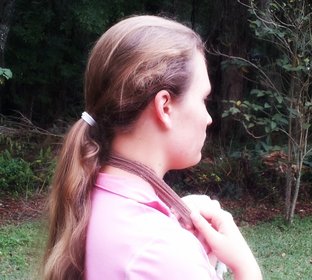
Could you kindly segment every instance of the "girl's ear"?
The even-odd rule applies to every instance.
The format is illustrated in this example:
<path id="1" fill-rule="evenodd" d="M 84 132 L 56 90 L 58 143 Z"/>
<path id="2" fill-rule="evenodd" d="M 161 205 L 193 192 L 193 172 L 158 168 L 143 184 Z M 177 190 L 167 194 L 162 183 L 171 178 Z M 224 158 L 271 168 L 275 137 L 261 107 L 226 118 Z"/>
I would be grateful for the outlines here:
<path id="1" fill-rule="evenodd" d="M 169 129 L 172 127 L 172 121 L 171 117 L 172 113 L 172 98 L 169 92 L 165 90 L 160 90 L 156 95 L 153 102 L 154 102 L 154 106 L 156 114 L 156 117 L 158 121 L 164 128 Z"/>

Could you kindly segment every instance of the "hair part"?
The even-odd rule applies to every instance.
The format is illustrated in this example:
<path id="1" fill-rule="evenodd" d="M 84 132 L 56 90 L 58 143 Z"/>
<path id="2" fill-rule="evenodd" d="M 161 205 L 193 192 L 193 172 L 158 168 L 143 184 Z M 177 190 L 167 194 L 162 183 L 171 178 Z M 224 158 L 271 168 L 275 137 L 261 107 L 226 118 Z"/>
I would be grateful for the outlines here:
<path id="1" fill-rule="evenodd" d="M 85 96 L 86 110 L 96 121 L 96 125 L 91 127 L 82 120 L 77 121 L 67 134 L 60 154 L 52 185 L 52 189 L 49 200 L 49 236 L 44 260 L 43 279 L 48 280 L 78 280 L 84 278 L 85 246 L 87 227 L 91 209 L 91 193 L 98 171 L 109 155 L 111 142 L 116 132 L 130 129 L 141 113 L 160 90 L 166 90 L 175 98 L 180 98 L 190 85 L 192 77 L 191 63 L 196 51 L 204 52 L 204 46 L 199 36 L 189 28 L 174 21 L 154 16 L 134 16 L 121 21 L 105 32 L 96 43 L 90 54 L 85 74 Z"/>

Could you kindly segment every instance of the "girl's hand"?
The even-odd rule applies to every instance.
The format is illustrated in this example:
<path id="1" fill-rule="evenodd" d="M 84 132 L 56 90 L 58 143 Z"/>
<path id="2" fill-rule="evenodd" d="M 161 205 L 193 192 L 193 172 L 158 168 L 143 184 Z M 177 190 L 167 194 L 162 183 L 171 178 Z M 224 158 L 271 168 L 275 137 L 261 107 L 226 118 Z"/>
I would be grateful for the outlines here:
<path id="1" fill-rule="evenodd" d="M 209 196 L 203 195 L 189 195 L 182 198 L 182 199 L 192 212 L 200 212 L 200 211 L 205 209 L 209 209 L 214 212 L 215 211 L 219 211 L 221 208 L 220 203 L 216 200 L 211 200 Z M 193 229 L 187 229 L 190 231 L 196 236 L 203 246 L 209 258 L 209 260 L 212 266 L 216 267 L 217 262 L 218 260 L 216 256 L 210 251 L 212 251 L 209 246 L 201 232 L 200 232 L 195 228 L 191 228 Z"/>
<path id="2" fill-rule="evenodd" d="M 193 211 L 191 217 L 195 227 L 200 234 L 204 239 L 208 245 L 211 251 L 217 258 L 228 266 L 232 271 L 234 273 L 235 279 L 242 280 L 249 279 L 258 280 L 262 279 L 261 272 L 259 267 L 250 249 L 235 223 L 231 214 L 217 207 L 203 207 L 198 211 Z"/>
<path id="3" fill-rule="evenodd" d="M 202 209 L 206 209 L 207 207 L 211 209 L 219 209 L 221 208 L 220 203 L 216 200 L 212 200 L 209 196 L 205 195 L 188 195 L 183 197 L 182 198 L 182 199 L 192 212 L 193 211 L 199 211 Z"/>

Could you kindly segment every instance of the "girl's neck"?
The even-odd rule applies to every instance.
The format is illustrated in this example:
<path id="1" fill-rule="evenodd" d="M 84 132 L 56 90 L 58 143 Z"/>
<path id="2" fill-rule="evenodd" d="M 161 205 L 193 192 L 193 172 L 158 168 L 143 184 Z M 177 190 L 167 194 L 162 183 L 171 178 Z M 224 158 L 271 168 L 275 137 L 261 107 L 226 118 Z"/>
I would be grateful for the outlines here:
<path id="1" fill-rule="evenodd" d="M 179 196 L 164 182 L 162 178 L 158 177 L 156 173 L 151 169 L 145 165 L 139 162 L 130 160 L 117 155 L 112 154 L 107 161 L 107 166 L 112 167 L 118 168 L 126 172 L 129 177 L 129 173 L 133 174 L 141 178 L 150 184 L 153 188 L 155 192 L 159 197 L 168 207 L 172 209 L 174 213 L 178 216 L 180 223 L 185 227 L 189 229 L 193 227 L 192 222 L 190 218 L 190 211 Z"/>

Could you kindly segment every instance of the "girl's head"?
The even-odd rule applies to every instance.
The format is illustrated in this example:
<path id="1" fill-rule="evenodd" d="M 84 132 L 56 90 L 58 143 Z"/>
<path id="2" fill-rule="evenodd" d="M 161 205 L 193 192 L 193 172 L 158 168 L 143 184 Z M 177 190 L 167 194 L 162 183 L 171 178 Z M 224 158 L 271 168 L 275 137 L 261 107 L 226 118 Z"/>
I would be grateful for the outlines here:
<path id="1" fill-rule="evenodd" d="M 179 98 L 189 87 L 192 77 L 192 70 L 191 64 L 194 54 L 198 51 L 204 54 L 204 46 L 199 36 L 193 31 L 187 27 L 174 21 L 154 16 L 137 16 L 123 20 L 112 27 L 101 36 L 91 52 L 85 75 L 85 94 L 86 110 L 97 122 L 96 128 L 90 128 L 98 131 L 93 133 L 95 140 L 102 149 L 102 155 L 106 156 L 107 152 L 104 147 L 109 148 L 109 143 L 116 132 L 129 129 L 159 90 L 167 90 L 175 98 Z"/>

